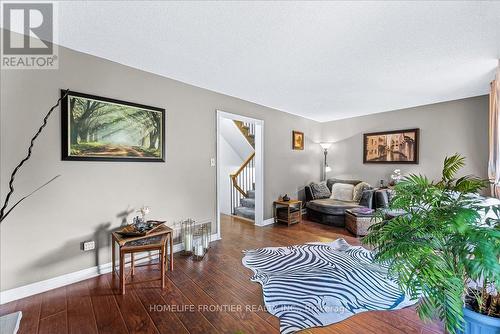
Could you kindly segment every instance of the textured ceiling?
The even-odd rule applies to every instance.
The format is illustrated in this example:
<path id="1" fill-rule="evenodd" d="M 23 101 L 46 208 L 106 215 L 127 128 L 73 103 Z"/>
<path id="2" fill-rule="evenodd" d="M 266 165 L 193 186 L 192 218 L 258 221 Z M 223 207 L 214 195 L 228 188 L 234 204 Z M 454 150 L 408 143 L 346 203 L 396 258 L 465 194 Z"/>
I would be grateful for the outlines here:
<path id="1" fill-rule="evenodd" d="M 500 55 L 500 1 L 446 2 L 394 2 L 232 2 L 68 1 L 59 4 L 59 43 L 64 46 L 198 86 L 320 121 L 325 121 L 486 94 Z"/>

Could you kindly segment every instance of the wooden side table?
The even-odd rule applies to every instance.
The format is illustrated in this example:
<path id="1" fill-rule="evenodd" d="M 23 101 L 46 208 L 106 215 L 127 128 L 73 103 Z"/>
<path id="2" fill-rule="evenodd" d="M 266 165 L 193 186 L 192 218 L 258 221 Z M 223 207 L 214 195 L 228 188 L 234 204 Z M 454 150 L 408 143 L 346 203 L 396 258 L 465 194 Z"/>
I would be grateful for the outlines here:
<path id="1" fill-rule="evenodd" d="M 302 221 L 302 201 L 298 200 L 291 200 L 287 201 L 273 201 L 273 209 L 274 221 L 275 223 L 282 222 L 287 223 L 288 226 L 292 224 L 298 223 Z"/>
<path id="2" fill-rule="evenodd" d="M 169 242 L 170 254 L 169 260 L 170 264 L 170 270 L 173 271 L 173 233 L 172 229 L 164 225 L 162 225 L 153 232 L 145 236 L 137 237 L 124 237 L 116 232 L 112 232 L 112 275 L 118 274 L 120 281 L 120 290 L 121 294 L 125 294 L 125 287 L 126 283 L 125 272 L 125 266 L 127 263 L 125 260 L 126 254 L 130 254 L 130 262 L 131 268 L 130 273 L 132 277 L 135 272 L 135 264 L 134 253 L 149 251 L 159 251 L 159 262 L 161 277 L 156 280 L 161 280 L 161 284 L 162 290 L 165 286 L 165 268 L 167 260 L 167 241 Z M 119 250 L 119 272 L 116 271 L 115 258 L 115 245 L 118 244 Z M 152 264 L 146 264 L 141 266 L 154 265 Z"/>

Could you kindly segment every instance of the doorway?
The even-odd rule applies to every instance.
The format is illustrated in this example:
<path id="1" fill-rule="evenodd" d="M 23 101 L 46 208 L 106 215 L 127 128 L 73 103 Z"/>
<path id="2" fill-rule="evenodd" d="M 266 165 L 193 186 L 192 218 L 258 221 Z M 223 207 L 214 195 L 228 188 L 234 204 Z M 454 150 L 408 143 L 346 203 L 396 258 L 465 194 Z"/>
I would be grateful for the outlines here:
<path id="1" fill-rule="evenodd" d="M 236 217 L 256 225 L 261 225 L 263 220 L 263 145 L 264 121 L 223 111 L 217 109 L 217 221 L 218 231 L 220 231 L 221 215 Z"/>

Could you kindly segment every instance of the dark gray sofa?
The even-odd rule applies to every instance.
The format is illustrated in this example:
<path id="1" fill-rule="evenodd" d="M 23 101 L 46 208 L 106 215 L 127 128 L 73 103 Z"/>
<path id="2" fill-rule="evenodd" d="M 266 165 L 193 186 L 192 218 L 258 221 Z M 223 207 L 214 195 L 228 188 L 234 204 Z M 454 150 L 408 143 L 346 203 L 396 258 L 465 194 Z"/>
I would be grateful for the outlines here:
<path id="1" fill-rule="evenodd" d="M 388 202 L 387 196 L 383 194 L 378 194 L 379 190 L 370 189 L 364 190 L 359 202 L 351 201 L 344 201 L 328 198 L 315 199 L 310 185 L 305 187 L 307 215 L 308 219 L 316 222 L 341 227 L 345 227 L 345 210 L 360 207 L 376 208 L 384 206 L 385 207 Z M 344 183 L 356 185 L 363 181 L 360 180 L 352 180 L 328 179 L 326 184 L 330 192 L 334 183 Z M 386 199 L 386 203 L 382 202 Z M 378 196 L 381 199 L 377 200 Z"/>

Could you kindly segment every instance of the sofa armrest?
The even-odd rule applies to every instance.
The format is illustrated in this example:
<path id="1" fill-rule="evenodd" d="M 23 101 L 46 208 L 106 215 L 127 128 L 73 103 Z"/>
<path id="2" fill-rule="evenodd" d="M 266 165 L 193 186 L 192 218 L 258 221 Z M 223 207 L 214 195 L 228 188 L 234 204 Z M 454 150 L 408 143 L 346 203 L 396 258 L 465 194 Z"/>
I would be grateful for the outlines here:
<path id="1" fill-rule="evenodd" d="M 304 190 L 305 192 L 306 202 L 308 202 L 314 199 L 312 193 L 310 186 L 306 185 L 308 186 L 305 186 Z"/>

